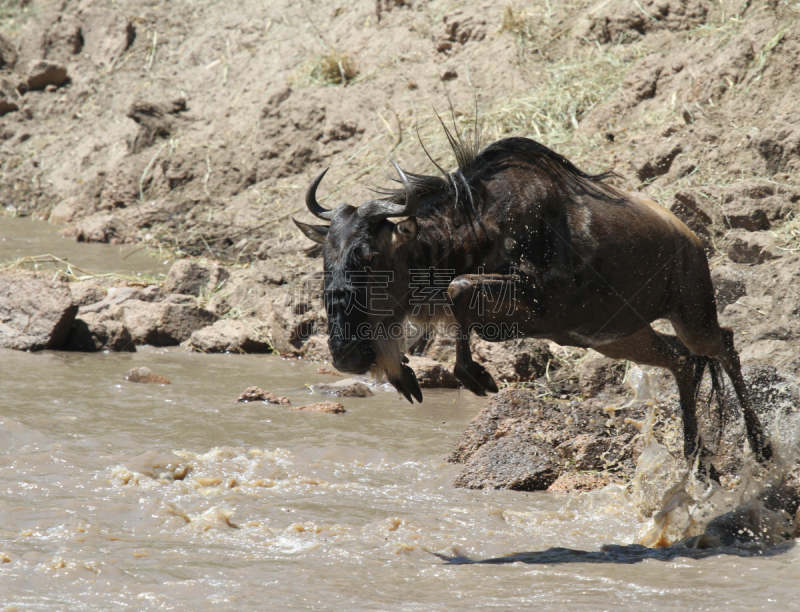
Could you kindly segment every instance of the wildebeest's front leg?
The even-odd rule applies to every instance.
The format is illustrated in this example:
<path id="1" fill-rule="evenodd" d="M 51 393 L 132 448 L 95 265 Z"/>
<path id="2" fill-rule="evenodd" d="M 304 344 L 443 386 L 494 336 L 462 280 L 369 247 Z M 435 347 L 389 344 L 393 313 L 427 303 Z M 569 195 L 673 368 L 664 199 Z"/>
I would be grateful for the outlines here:
<path id="1" fill-rule="evenodd" d="M 454 369 L 454 375 L 467 389 L 480 396 L 484 396 L 488 392 L 494 393 L 498 391 L 495 381 L 485 368 L 472 359 L 469 336 L 473 326 L 480 325 L 487 327 L 491 324 L 497 333 L 501 333 L 501 325 L 513 320 L 517 306 L 516 289 L 521 277 L 514 275 L 491 274 L 487 275 L 472 274 L 459 276 L 450 283 L 448 292 L 453 304 L 453 312 L 456 323 L 456 363 Z M 508 338 L 495 337 L 486 339 L 494 340 L 512 339 Z"/>

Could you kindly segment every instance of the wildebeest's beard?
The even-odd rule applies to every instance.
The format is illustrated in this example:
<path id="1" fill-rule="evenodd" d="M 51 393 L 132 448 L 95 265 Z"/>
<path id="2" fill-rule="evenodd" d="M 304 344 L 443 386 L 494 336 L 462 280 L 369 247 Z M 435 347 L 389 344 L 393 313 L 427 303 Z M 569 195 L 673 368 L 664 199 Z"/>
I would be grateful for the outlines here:
<path id="1" fill-rule="evenodd" d="M 341 371 L 360 374 L 368 371 L 385 374 L 390 383 L 410 401 L 422 401 L 422 394 L 415 375 L 402 354 L 398 337 L 387 334 L 388 327 L 395 330 L 405 317 L 404 296 L 393 295 L 394 291 L 401 288 L 394 276 L 398 248 L 414 240 L 417 233 L 416 211 L 420 203 L 409 180 L 395 164 L 405 191 L 406 203 L 401 205 L 390 201 L 370 200 L 358 208 L 343 204 L 330 211 L 316 201 L 316 190 L 326 172 L 321 173 L 312 183 L 306 195 L 308 210 L 318 218 L 330 222 L 328 226 L 310 225 L 294 220 L 306 236 L 322 246 L 325 276 L 324 299 L 328 320 L 329 346 L 335 367 Z M 388 222 L 388 217 L 409 217 L 399 224 Z M 382 327 L 380 334 L 375 327 Z"/>

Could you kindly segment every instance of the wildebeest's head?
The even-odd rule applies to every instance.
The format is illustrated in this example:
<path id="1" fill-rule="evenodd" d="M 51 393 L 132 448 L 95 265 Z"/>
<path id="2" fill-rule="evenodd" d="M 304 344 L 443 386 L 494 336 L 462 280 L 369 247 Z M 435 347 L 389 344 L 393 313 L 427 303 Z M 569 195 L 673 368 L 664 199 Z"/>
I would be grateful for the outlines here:
<path id="1" fill-rule="evenodd" d="M 419 200 L 410 181 L 398 166 L 394 163 L 405 191 L 405 202 L 399 203 L 383 200 L 371 200 L 358 207 L 343 204 L 329 211 L 317 202 L 316 191 L 327 170 L 323 172 L 313 181 L 306 194 L 306 204 L 311 213 L 330 224 L 326 226 L 294 222 L 308 238 L 322 245 L 324 261 L 324 299 L 328 320 L 329 346 L 335 367 L 344 372 L 359 374 L 374 371 L 384 372 L 389 380 L 410 402 L 412 397 L 422 402 L 422 395 L 414 373 L 404 362 L 396 335 L 406 314 L 404 278 L 397 278 L 398 268 L 397 261 L 398 251 L 416 238 L 418 226 L 415 214 L 419 206 Z M 397 223 L 389 221 L 389 217 L 408 217 Z"/>

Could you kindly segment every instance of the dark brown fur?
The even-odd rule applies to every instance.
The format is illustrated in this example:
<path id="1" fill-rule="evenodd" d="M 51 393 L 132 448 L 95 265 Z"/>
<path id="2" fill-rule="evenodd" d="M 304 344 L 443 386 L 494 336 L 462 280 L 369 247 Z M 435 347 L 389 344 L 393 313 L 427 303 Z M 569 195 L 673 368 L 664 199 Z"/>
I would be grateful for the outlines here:
<path id="1" fill-rule="evenodd" d="M 343 279 L 347 270 L 390 271 L 394 279 L 386 295 L 371 306 L 391 314 L 363 313 L 362 322 L 370 329 L 407 320 L 413 309 L 409 270 L 430 268 L 453 271 L 447 292 L 452 301 L 451 316 L 439 305 L 431 315 L 424 310 L 416 320 L 450 320 L 455 326 L 458 338 L 455 374 L 465 387 L 480 395 L 498 390 L 490 374 L 470 357 L 469 330 L 477 324 L 485 331 L 489 323 L 506 326 L 519 336 L 545 338 L 564 345 L 590 347 L 607 356 L 669 369 L 676 377 L 684 419 L 685 453 L 694 457 L 699 444 L 695 414 L 696 390 L 705 365 L 718 362 L 730 377 L 744 413 L 750 445 L 761 460 L 772 455 L 745 388 L 731 330 L 719 327 L 707 260 L 701 242 L 678 218 L 656 203 L 631 197 L 603 183 L 608 174 L 592 176 L 582 172 L 566 159 L 530 139 L 514 138 L 496 142 L 479 153 L 453 141 L 460 169 L 441 178 L 410 174 L 410 186 L 420 199 L 416 215 L 398 224 L 383 218 L 361 218 L 354 207 L 343 204 L 333 212 L 330 227 L 316 237 L 300 224 L 308 236 L 323 241 L 329 323 L 349 320 L 342 306 L 350 291 L 358 291 Z M 365 340 L 340 338 L 330 342 L 336 364 L 352 371 L 380 369 L 407 399 L 422 397 L 412 371 L 404 364 L 398 341 L 372 337 Z M 656 319 L 670 320 L 678 337 L 658 333 L 649 325 Z M 408 187 L 383 193 L 396 204 L 410 195 Z M 483 300 L 483 310 L 476 308 L 476 297 Z"/>

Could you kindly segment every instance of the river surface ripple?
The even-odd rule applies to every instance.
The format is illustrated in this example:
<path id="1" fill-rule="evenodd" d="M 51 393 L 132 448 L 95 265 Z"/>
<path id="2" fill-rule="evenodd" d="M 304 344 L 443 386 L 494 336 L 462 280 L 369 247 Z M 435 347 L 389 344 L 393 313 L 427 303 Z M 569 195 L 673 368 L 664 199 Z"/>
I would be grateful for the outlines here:
<path id="1" fill-rule="evenodd" d="M 704 610 L 796 608 L 800 571 L 798 552 L 792 548 L 772 556 L 648 559 L 629 554 L 581 557 L 576 551 L 599 551 L 605 545 L 634 544 L 642 526 L 623 490 L 569 496 L 501 491 L 465 491 L 450 486 L 457 469 L 443 460 L 482 401 L 457 391 L 427 391 L 425 404 L 412 406 L 380 388 L 372 398 L 342 400 L 349 412 L 337 415 L 293 411 L 286 406 L 232 403 L 240 391 L 253 384 L 289 397 L 295 406 L 317 399 L 304 385 L 324 378 L 313 365 L 270 356 L 200 355 L 178 348 L 141 350 L 137 354 L 0 353 L 0 601 L 11 610 L 154 610 L 287 609 L 354 610 L 553 609 Z M 192 469 L 183 481 L 155 480 L 123 467 L 147 451 L 178 454 Z M 530 564 L 459 564 L 435 556 L 484 559 L 561 547 Z M 172 385 L 138 385 L 122 380 L 128 368 L 143 365 L 172 380 Z"/>
<path id="2" fill-rule="evenodd" d="M 633 547 L 645 527 L 626 493 L 618 487 L 583 495 L 459 490 L 451 486 L 458 468 L 444 461 L 466 425 L 484 401 L 462 391 L 426 390 L 424 404 L 411 406 L 391 391 L 376 389 L 375 397 L 342 400 L 349 412 L 337 415 L 294 411 L 285 406 L 232 403 L 233 398 L 251 384 L 289 397 L 294 406 L 319 400 L 305 385 L 331 379 L 311 364 L 266 356 L 192 354 L 182 349 L 143 349 L 134 354 L 25 353 L 0 350 L 0 612 L 51 610 L 472 610 L 782 610 L 799 608 L 800 552 L 790 545 L 763 556 L 739 556 L 715 550 L 703 559 Z M 163 274 L 167 264 L 131 246 L 78 245 L 47 224 L 0 217 L 0 260 L 50 253 L 92 273 Z M 173 453 L 191 470 L 183 480 L 155 479 L 128 469 L 145 453 Z M 145 365 L 172 381 L 171 385 L 138 385 L 122 380 L 126 370 Z M 492 559 L 498 563 L 476 564 L 469 561 Z"/>

